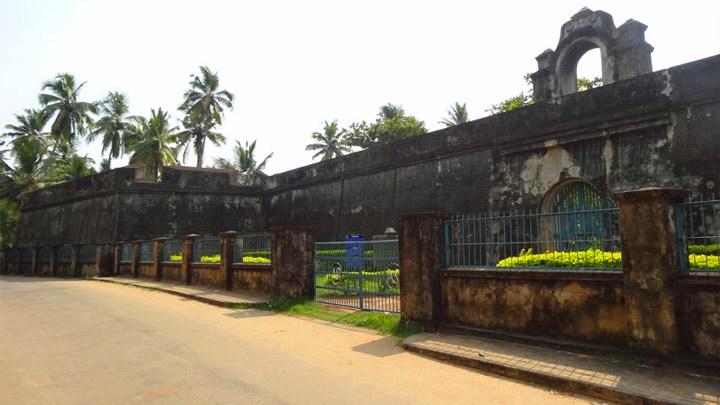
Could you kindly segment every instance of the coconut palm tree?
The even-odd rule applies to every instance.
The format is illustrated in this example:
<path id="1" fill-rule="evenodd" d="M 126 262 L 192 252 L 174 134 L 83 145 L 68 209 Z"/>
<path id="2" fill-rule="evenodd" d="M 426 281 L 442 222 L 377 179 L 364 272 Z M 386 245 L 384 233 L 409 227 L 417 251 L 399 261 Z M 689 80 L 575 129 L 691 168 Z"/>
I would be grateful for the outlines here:
<path id="1" fill-rule="evenodd" d="M 170 127 L 168 113 L 159 108 L 158 110 L 151 110 L 151 115 L 149 119 L 135 116 L 131 118 L 131 125 L 127 128 L 128 134 L 126 144 L 127 149 L 133 152 L 129 162 L 145 164 L 147 174 L 154 180 L 158 180 L 160 171 L 164 166 L 176 164 L 178 147 L 177 142 L 176 127 Z"/>
<path id="2" fill-rule="evenodd" d="M 222 158 L 215 159 L 215 167 L 224 169 L 237 170 L 240 174 L 240 183 L 250 185 L 254 183 L 258 173 L 264 168 L 267 162 L 273 155 L 273 153 L 268 154 L 261 162 L 256 161 L 254 154 L 256 145 L 256 139 L 251 144 L 246 141 L 244 147 L 240 141 L 236 141 L 236 145 L 233 150 L 234 154 L 232 162 Z"/>
<path id="3" fill-rule="evenodd" d="M 337 122 L 336 120 L 330 123 L 326 121 L 324 123 L 323 132 L 312 132 L 312 139 L 318 142 L 306 146 L 306 150 L 311 151 L 318 151 L 313 156 L 314 159 L 322 155 L 322 160 L 327 160 L 344 155 L 344 154 L 352 151 L 352 149 L 344 144 L 343 141 L 347 132 L 345 129 L 339 130 Z"/>
<path id="4" fill-rule="evenodd" d="M 0 178 L 0 198 L 16 201 L 18 195 L 24 192 L 32 191 L 42 187 L 48 182 L 48 161 L 45 159 L 46 149 L 45 145 L 37 140 L 31 138 L 27 138 L 13 143 L 11 153 L 13 155 L 15 163 L 13 167 L 6 165 Z"/>
<path id="5" fill-rule="evenodd" d="M 191 143 L 198 159 L 197 162 L 197 167 L 201 167 L 204 154 L 205 143 L 208 139 L 214 144 L 218 146 L 226 142 L 225 136 L 220 133 L 213 131 L 215 124 L 209 117 L 205 116 L 190 114 L 185 117 L 182 123 L 185 130 L 178 132 L 178 145 L 185 145 L 183 156 L 183 162 L 187 154 L 188 147 Z"/>
<path id="6" fill-rule="evenodd" d="M 87 156 L 82 156 L 75 154 L 57 163 L 54 169 L 54 181 L 61 182 L 71 181 L 76 179 L 94 174 L 95 172 L 92 166 L 95 161 Z"/>
<path id="7" fill-rule="evenodd" d="M 88 136 L 88 141 L 92 142 L 97 136 L 102 136 L 102 153 L 109 149 L 107 168 L 111 167 L 111 162 L 113 158 L 117 158 L 124 153 L 124 144 L 123 140 L 127 126 L 129 125 L 127 118 L 129 108 L 126 96 L 118 92 L 109 92 L 105 99 L 100 103 L 99 108 L 101 116 L 95 123 L 95 129 Z"/>
<path id="8" fill-rule="evenodd" d="M 85 135 L 93 125 L 91 114 L 97 114 L 97 103 L 78 101 L 79 94 L 86 81 L 77 85 L 74 76 L 68 73 L 60 73 L 52 80 L 45 82 L 42 87 L 43 92 L 39 96 L 39 101 L 48 117 L 55 116 L 51 129 L 51 134 L 55 143 L 53 147 L 53 151 L 60 149 L 61 155 L 65 156 L 73 150 L 76 139 Z"/>
<path id="9" fill-rule="evenodd" d="M 188 132 L 182 140 L 188 142 L 192 137 L 193 145 L 197 158 L 197 168 L 202 166 L 206 138 L 217 145 L 225 143 L 225 138 L 211 132 L 215 125 L 222 125 L 224 108 L 233 109 L 234 95 L 226 90 L 219 90 L 219 77 L 217 73 L 212 71 L 206 66 L 201 66 L 199 75 L 191 74 L 190 88 L 184 93 L 184 101 L 178 109 L 186 113 L 186 117 L 183 121 L 184 126 Z"/>
<path id="10" fill-rule="evenodd" d="M 468 122 L 468 115 L 466 105 L 466 103 L 461 104 L 456 102 L 447 113 L 448 117 L 439 122 L 447 127 L 458 125 L 463 123 Z"/>
<path id="11" fill-rule="evenodd" d="M 48 115 L 43 110 L 25 109 L 23 115 L 16 114 L 15 117 L 18 124 L 17 125 L 9 124 L 4 127 L 10 131 L 2 135 L 6 137 L 13 138 L 10 142 L 22 142 L 26 140 L 31 140 L 36 141 L 44 145 L 47 143 L 47 133 L 43 132 L 43 131 L 48 120 Z"/>

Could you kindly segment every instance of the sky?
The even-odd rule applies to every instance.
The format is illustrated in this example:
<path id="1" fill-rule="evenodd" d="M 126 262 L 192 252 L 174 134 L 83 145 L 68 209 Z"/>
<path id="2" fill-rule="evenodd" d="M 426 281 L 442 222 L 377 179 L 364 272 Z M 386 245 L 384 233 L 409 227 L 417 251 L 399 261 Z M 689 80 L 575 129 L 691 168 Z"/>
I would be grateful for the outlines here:
<path id="1" fill-rule="evenodd" d="M 64 71 L 87 83 L 80 94 L 85 101 L 101 100 L 109 91 L 119 91 L 128 95 L 131 114 L 149 115 L 151 107 L 170 111 L 174 124 L 182 117 L 177 110 L 191 75 L 203 64 L 219 74 L 221 86 L 236 95 L 234 110 L 226 112 L 221 131 L 228 139 L 227 145 L 206 147 L 206 166 L 216 157 L 230 158 L 235 141 L 256 141 L 258 158 L 274 153 L 265 170 L 270 175 L 312 163 L 312 153 L 304 150 L 313 131 L 320 131 L 324 121 L 338 120 L 340 127 L 357 120 L 373 121 L 381 105 L 392 102 L 424 122 L 429 131 L 444 127 L 439 123 L 454 102 L 466 102 L 471 120 L 487 116 L 487 107 L 527 89 L 522 76 L 537 69 L 535 56 L 557 44 L 561 25 L 583 7 L 611 13 L 617 26 L 631 18 L 648 25 L 646 40 L 654 46 L 653 69 L 658 70 L 720 54 L 720 0 L 674 1 L 517 1 L 491 2 L 450 0 L 436 1 L 320 1 L 142 0 L 102 1 L 0 0 L 0 125 L 14 123 L 14 114 L 38 106 L 37 96 L 43 82 Z M 580 60 L 579 76 L 600 76 L 599 52 L 591 51 Z M 80 146 L 80 152 L 100 161 L 101 145 L 97 142 Z M 185 164 L 195 165 L 192 154 Z M 115 165 L 126 164 L 127 156 Z"/>

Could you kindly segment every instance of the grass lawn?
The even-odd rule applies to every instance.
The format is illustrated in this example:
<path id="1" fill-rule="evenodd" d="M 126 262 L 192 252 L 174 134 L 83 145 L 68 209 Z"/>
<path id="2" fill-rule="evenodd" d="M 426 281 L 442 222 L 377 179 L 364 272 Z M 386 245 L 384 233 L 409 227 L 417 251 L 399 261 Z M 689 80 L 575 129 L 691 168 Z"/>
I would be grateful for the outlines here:
<path id="1" fill-rule="evenodd" d="M 269 310 L 280 313 L 303 316 L 331 322 L 349 325 L 371 329 L 387 335 L 403 338 L 420 332 L 420 328 L 415 326 L 402 323 L 399 314 L 391 314 L 379 312 L 373 312 L 361 311 L 349 313 L 344 311 L 330 309 L 314 301 L 294 300 L 275 300 L 267 304 L 256 306 L 254 308 Z M 237 308 L 247 308 L 247 306 L 241 306 Z"/>

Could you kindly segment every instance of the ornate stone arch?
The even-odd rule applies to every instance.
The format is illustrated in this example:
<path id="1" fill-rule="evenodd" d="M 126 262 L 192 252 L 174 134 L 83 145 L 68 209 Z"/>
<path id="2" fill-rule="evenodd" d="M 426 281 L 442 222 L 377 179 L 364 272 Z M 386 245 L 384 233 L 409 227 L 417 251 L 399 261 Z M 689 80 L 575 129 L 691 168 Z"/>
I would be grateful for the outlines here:
<path id="1" fill-rule="evenodd" d="M 603 83 L 606 84 L 652 72 L 651 55 L 653 47 L 646 42 L 643 35 L 648 26 L 631 19 L 616 28 L 612 16 L 604 11 L 593 11 L 584 7 L 562 26 L 559 41 L 555 51 L 548 49 L 537 57 L 538 71 L 531 75 L 535 100 L 539 101 L 557 98 L 577 91 L 577 66 L 580 59 L 589 50 L 599 48 L 601 55 Z"/>

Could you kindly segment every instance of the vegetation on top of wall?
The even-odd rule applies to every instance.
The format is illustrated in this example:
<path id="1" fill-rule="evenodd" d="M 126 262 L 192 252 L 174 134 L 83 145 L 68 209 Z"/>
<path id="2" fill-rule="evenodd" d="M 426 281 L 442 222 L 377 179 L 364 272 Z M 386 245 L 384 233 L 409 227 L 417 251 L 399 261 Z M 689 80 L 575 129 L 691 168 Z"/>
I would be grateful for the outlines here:
<path id="1" fill-rule="evenodd" d="M 519 255 L 508 257 L 499 261 L 496 266 L 501 268 L 514 267 L 534 267 L 557 268 L 622 268 L 622 263 L 621 252 L 616 252 L 604 251 L 597 249 L 590 249 L 582 251 L 568 251 L 560 252 L 556 251 L 540 253 L 533 253 L 533 249 L 523 249 Z"/>
<path id="2" fill-rule="evenodd" d="M 622 253 L 615 251 L 604 251 L 597 249 L 590 249 L 582 251 L 556 251 L 540 253 L 533 253 L 533 249 L 523 249 L 519 255 L 505 258 L 499 261 L 496 266 L 500 268 L 521 267 L 560 268 L 622 268 Z M 720 270 L 720 244 L 714 245 L 692 245 L 688 247 L 688 264 L 690 269 L 715 270 Z M 707 254 L 696 254 L 691 252 L 704 252 Z"/>

